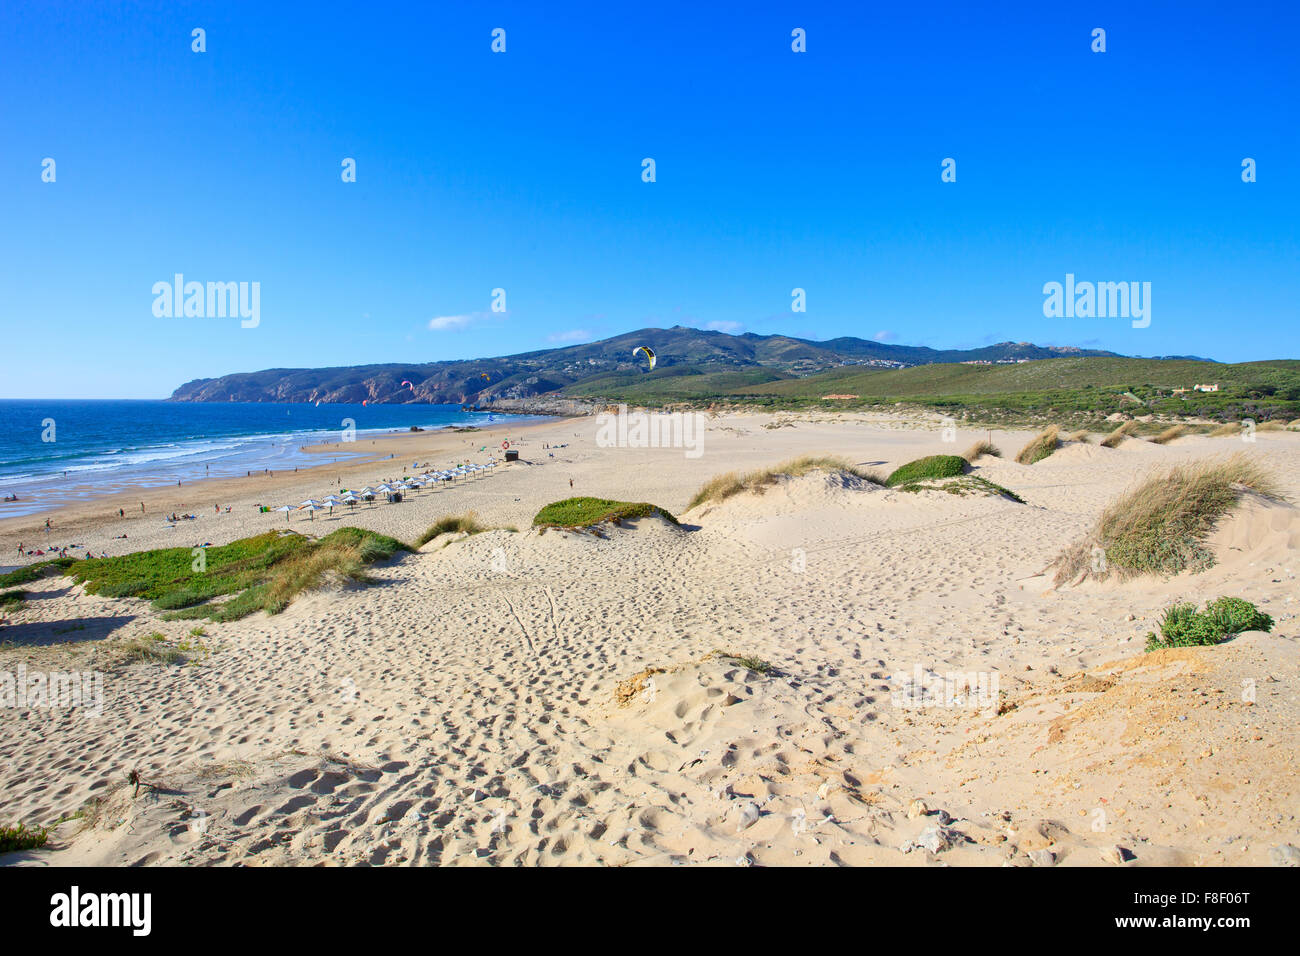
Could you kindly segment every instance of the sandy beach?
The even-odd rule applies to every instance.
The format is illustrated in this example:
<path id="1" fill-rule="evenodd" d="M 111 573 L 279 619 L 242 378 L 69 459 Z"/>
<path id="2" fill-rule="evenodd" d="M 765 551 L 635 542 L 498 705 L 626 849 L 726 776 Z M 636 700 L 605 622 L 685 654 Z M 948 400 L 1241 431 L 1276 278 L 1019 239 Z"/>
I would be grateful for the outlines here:
<path id="1" fill-rule="evenodd" d="M 1048 564 L 1092 525 L 1106 504 L 1156 468 L 1242 451 L 1259 458 L 1294 502 L 1300 499 L 1300 434 L 1260 433 L 1255 442 L 1192 436 L 1161 445 L 1134 438 L 1112 449 L 1075 441 L 1033 466 L 1013 461 L 1032 433 L 960 429 L 950 442 L 938 422 L 865 414 L 780 413 L 709 416 L 698 458 L 679 448 L 600 447 L 596 418 L 564 419 L 473 434 L 401 434 L 362 449 L 372 460 L 114 496 L 0 524 L 0 564 L 26 563 L 17 550 L 51 543 L 115 555 L 148 548 L 218 544 L 277 528 L 320 536 L 349 525 L 411 541 L 441 517 L 473 511 L 496 531 L 438 538 L 375 569 L 375 583 L 329 587 L 301 597 L 281 613 L 203 626 L 204 655 L 188 664 L 112 663 L 115 644 L 156 631 L 181 640 L 195 622 L 165 621 L 145 600 L 92 596 L 63 576 L 43 577 L 0 627 L 0 670 L 103 670 L 104 706 L 98 717 L 74 709 L 0 708 L 0 822 L 59 823 L 45 849 L 6 857 L 17 864 L 422 865 L 1273 865 L 1300 843 L 1298 589 L 1300 518 L 1292 504 L 1250 501 L 1213 532 L 1214 567 L 1201 573 L 1054 589 Z M 954 454 L 988 437 L 1004 456 L 979 458 L 973 472 L 1024 498 L 899 491 L 818 471 L 688 511 L 693 494 L 713 475 L 828 454 L 883 473 L 923 455 Z M 306 516 L 256 510 L 400 475 L 413 462 L 485 461 L 507 436 L 521 460 L 402 502 Z M 1143 637 L 1167 604 L 1242 596 L 1276 619 L 1272 633 L 1248 632 L 1222 645 L 1143 652 Z M 645 518 L 593 534 L 531 528 L 540 507 L 575 494 L 656 503 L 682 522 Z M 995 706 L 922 706 L 907 690 L 908 674 L 996 673 Z M 173 529 L 162 517 L 173 512 L 199 516 Z"/>

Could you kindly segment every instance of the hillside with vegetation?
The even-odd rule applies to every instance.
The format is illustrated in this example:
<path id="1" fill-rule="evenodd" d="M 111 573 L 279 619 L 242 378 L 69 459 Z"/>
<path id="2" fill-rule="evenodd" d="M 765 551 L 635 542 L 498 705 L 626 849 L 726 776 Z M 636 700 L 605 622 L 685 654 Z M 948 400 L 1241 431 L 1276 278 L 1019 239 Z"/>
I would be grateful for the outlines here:
<path id="1" fill-rule="evenodd" d="M 936 364 L 900 369 L 839 368 L 810 376 L 787 376 L 736 386 L 721 377 L 705 375 L 631 379 L 608 379 L 600 383 L 583 383 L 567 393 L 634 403 L 654 404 L 671 401 L 702 401 L 776 408 L 846 408 L 903 404 L 990 414 L 1067 413 L 1098 419 L 1113 414 L 1201 417 L 1220 421 L 1290 419 L 1300 416 L 1300 361 L 1286 360 L 1232 364 L 1172 359 L 1147 359 L 1104 356 L 1050 359 L 1002 365 Z M 1217 391 L 1195 391 L 1195 385 L 1217 386 Z"/>

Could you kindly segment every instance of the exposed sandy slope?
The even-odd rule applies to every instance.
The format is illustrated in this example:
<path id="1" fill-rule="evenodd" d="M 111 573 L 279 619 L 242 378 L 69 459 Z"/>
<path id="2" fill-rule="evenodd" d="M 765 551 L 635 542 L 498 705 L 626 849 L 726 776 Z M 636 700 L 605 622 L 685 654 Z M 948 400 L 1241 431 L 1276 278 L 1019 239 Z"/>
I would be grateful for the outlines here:
<path id="1" fill-rule="evenodd" d="M 703 478 L 807 453 L 836 454 L 885 470 L 924 454 L 953 451 L 937 431 L 848 418 L 768 430 L 768 416 L 714 420 L 698 461 L 677 450 L 597 449 L 594 421 L 558 423 L 529 441 L 530 465 L 351 520 L 410 538 L 439 515 L 473 506 L 488 520 L 526 528 L 540 505 L 573 493 L 657 502 L 683 518 L 681 529 L 654 518 L 595 535 L 496 531 L 426 548 L 379 570 L 380 584 L 311 594 L 280 615 L 205 627 L 216 652 L 194 667 L 135 664 L 108 672 L 104 716 L 0 709 L 0 821 L 48 822 L 103 797 L 91 816 L 59 826 L 48 850 L 26 857 L 51 863 L 848 864 L 1269 864 L 1274 847 L 1300 843 L 1297 809 L 1297 527 L 1294 509 L 1254 501 L 1215 534 L 1223 563 L 1200 576 L 1052 591 L 1042 569 L 1120 492 L 1152 466 L 1244 449 L 1269 459 L 1289 493 L 1300 501 L 1300 443 L 1295 435 L 1261 435 L 1255 444 L 1197 438 L 1162 447 L 1131 441 L 1114 450 L 1074 444 L 1033 467 L 985 457 L 977 472 L 1022 494 L 1027 505 L 993 497 L 899 492 L 815 474 L 682 514 Z M 21 646 L 0 652 L 0 669 L 106 659 L 120 636 L 157 630 L 181 635 L 190 624 L 160 623 L 143 602 L 94 598 L 51 578 L 0 633 Z M 1277 619 L 1275 630 L 1211 647 L 1142 654 L 1142 637 L 1165 604 L 1225 594 L 1249 598 Z M 904 707 L 902 688 L 915 670 L 999 673 L 1000 708 Z M 717 651 L 770 660 L 776 672 L 759 675 Z M 1029 436 L 993 434 L 1009 459 Z M 133 768 L 145 783 L 138 793 L 122 784 Z M 542 441 L 571 443 L 548 459 Z M 985 434 L 958 434 L 958 451 Z"/>

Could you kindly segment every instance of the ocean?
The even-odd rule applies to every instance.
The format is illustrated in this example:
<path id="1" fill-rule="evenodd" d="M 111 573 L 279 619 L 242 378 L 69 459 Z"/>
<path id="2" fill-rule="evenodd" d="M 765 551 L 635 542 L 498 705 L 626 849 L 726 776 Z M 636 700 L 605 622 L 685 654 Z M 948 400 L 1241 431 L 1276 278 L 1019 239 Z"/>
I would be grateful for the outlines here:
<path id="1" fill-rule="evenodd" d="M 326 442 L 346 442 L 345 432 L 360 438 L 398 431 L 529 420 L 533 417 L 462 411 L 459 405 L 399 404 L 198 403 L 145 400 L 0 400 L 0 495 L 17 495 L 17 501 L 0 502 L 0 517 L 33 513 L 66 501 L 130 487 L 154 487 L 207 477 L 231 477 L 265 469 L 277 471 L 357 457 L 345 450 L 336 455 L 306 454 L 301 447 Z"/>

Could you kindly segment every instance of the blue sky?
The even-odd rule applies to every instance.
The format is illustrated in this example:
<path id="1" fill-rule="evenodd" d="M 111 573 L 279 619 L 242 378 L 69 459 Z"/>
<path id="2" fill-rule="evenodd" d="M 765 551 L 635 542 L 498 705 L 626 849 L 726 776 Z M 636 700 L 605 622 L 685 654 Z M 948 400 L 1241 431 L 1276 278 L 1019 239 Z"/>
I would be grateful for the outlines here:
<path id="1" fill-rule="evenodd" d="M 1129 355 L 1198 354 L 1229 361 L 1300 357 L 1298 9 L 1296 3 L 1039 4 L 413 4 L 400 6 L 142 3 L 7 2 L 0 9 L 0 310 L 6 356 L 0 397 L 164 397 L 183 381 L 244 370 L 491 356 L 672 324 L 822 338 L 845 335 L 940 347 L 971 347 L 1004 340 L 1109 348 Z M 1151 282 L 1151 326 L 1141 330 L 1123 318 L 1045 319 L 1042 286 L 1070 272 L 1080 280 Z M 260 282 L 260 325 L 246 329 L 230 318 L 156 318 L 151 287 L 180 271 L 188 280 Z M 1242 158 L 1257 160 L 1258 182 L 1241 182 Z M 957 160 L 957 182 L 939 181 L 943 158 Z M 807 312 L 790 311 L 792 288 L 807 290 Z M 807 53 L 790 51 L 793 28 L 807 30 Z M 492 289 L 506 289 L 506 313 L 490 312 Z M 357 182 L 341 182 L 343 158 L 357 160 Z M 642 182 L 642 158 L 655 158 L 657 182 Z M 495 27 L 506 29 L 506 53 L 490 52 Z M 191 52 L 193 28 L 206 30 L 206 53 Z M 1106 53 L 1090 51 L 1095 27 L 1106 29 Z M 41 182 L 43 158 L 55 159 L 56 182 Z"/>

